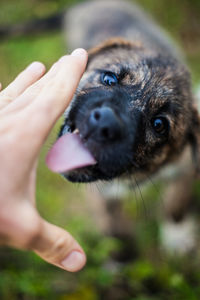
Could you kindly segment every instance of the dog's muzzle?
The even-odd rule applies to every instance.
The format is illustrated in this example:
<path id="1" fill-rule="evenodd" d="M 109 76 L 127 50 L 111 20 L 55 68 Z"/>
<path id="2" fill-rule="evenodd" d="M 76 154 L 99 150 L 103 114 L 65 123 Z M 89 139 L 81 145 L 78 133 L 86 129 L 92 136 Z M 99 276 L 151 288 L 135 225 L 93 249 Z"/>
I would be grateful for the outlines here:
<path id="1" fill-rule="evenodd" d="M 103 106 L 103 107 L 96 108 L 91 111 L 86 124 L 83 138 L 86 139 L 90 137 L 90 136 L 97 142 L 102 143 L 106 143 L 118 140 L 121 138 L 123 131 L 124 125 L 120 119 L 113 110 L 109 107 L 107 107 Z"/>

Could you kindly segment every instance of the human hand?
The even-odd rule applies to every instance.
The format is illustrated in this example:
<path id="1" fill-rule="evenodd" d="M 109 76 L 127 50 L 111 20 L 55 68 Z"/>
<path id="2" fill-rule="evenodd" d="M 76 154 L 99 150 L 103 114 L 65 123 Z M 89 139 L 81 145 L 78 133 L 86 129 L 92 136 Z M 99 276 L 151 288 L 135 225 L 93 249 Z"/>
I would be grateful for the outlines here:
<path id="1" fill-rule="evenodd" d="M 85 255 L 82 249 L 70 234 L 64 230 L 42 219 L 36 208 L 35 201 L 35 186 L 37 163 L 40 150 L 53 126 L 58 118 L 64 111 L 72 98 L 86 65 L 87 59 L 86 51 L 82 49 L 77 49 L 71 55 L 62 57 L 44 76 L 45 70 L 44 65 L 38 62 L 33 63 L 21 73 L 17 77 L 7 88 L 0 92 L 0 189 L 1 193 L 0 198 L 0 244 L 11 246 L 21 249 L 29 249 L 34 251 L 46 261 L 59 267 L 73 272 L 79 270 L 85 265 L 86 259 Z"/>

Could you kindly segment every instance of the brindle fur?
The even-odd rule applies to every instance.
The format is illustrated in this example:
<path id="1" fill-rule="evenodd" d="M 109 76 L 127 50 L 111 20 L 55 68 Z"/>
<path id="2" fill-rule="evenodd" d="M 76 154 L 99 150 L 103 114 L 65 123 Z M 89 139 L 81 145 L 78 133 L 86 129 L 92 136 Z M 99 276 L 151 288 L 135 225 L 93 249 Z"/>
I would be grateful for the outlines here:
<path id="1" fill-rule="evenodd" d="M 169 38 L 145 13 L 136 6 L 124 1 L 93 1 L 81 4 L 67 12 L 65 22 L 67 40 L 70 48 L 83 47 L 89 50 L 89 59 L 86 71 L 70 107 L 66 112 L 66 118 L 61 133 L 66 124 L 78 128 L 84 137 L 84 127 L 90 110 L 96 106 L 107 105 L 113 109 L 124 121 L 125 126 L 124 137 L 116 143 L 105 145 L 95 142 L 90 138 L 84 142 L 98 161 L 97 166 L 84 168 L 64 174 L 69 180 L 85 182 L 101 179 L 109 180 L 119 176 L 123 179 L 130 178 L 132 174 L 141 180 L 154 173 L 167 164 L 177 162 L 184 151 L 188 147 L 192 149 L 197 164 L 199 165 L 199 116 L 195 107 L 191 90 L 190 74 L 182 59 L 182 55 Z M 151 120 L 157 115 L 164 115 L 169 121 L 169 131 L 167 135 L 163 136 L 156 135 L 152 128 Z M 113 87 L 103 85 L 100 80 L 101 70 L 111 71 L 117 74 L 120 79 L 118 85 Z M 167 210 L 167 216 L 173 216 L 174 207 Z M 188 203 L 191 196 L 189 192 L 184 203 Z M 181 198 L 174 192 L 172 198 Z M 188 176 L 184 169 L 183 177 Z M 172 199 L 171 203 L 177 200 Z M 191 167 L 189 172 L 193 172 Z"/>

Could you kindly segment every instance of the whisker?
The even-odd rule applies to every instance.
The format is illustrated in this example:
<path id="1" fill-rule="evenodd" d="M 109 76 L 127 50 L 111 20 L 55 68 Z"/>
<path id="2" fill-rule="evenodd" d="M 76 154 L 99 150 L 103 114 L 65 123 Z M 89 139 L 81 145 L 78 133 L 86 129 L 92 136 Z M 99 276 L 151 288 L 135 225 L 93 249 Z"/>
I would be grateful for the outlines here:
<path id="1" fill-rule="evenodd" d="M 162 209 L 165 210 L 165 203 L 163 199 L 163 197 L 160 192 L 160 190 L 156 185 L 156 184 L 153 180 L 150 175 L 146 175 L 147 179 L 150 181 L 156 192 L 162 205 Z"/>
<path id="2" fill-rule="evenodd" d="M 119 195 L 119 190 L 120 182 L 119 178 L 117 178 L 117 182 L 116 195 L 115 194 L 116 198 L 117 200 Z"/>
<path id="3" fill-rule="evenodd" d="M 130 189 L 133 191 L 134 191 L 135 198 L 136 204 L 136 209 L 137 213 L 136 217 L 139 218 L 140 216 L 139 212 L 140 212 L 139 208 L 140 208 L 137 195 L 135 187 L 137 185 L 134 185 L 132 181 L 133 181 L 133 178 L 135 182 L 135 177 L 134 179 L 132 175 L 131 177 Z"/>
<path id="4" fill-rule="evenodd" d="M 97 182 L 94 183 L 100 195 L 104 195 L 105 193 L 104 189 L 103 188 L 104 185 L 97 181 Z"/>
<path id="5" fill-rule="evenodd" d="M 89 184 L 85 185 L 84 184 L 85 188 L 88 188 L 90 193 L 93 194 L 94 194 L 94 184 L 92 183 L 87 183 Z"/>
<path id="6" fill-rule="evenodd" d="M 135 182 L 137 187 L 139 191 L 139 195 L 140 194 L 143 206 L 145 218 L 148 219 L 148 215 L 145 203 L 145 201 L 140 188 L 138 183 L 136 177 L 134 177 Z"/>

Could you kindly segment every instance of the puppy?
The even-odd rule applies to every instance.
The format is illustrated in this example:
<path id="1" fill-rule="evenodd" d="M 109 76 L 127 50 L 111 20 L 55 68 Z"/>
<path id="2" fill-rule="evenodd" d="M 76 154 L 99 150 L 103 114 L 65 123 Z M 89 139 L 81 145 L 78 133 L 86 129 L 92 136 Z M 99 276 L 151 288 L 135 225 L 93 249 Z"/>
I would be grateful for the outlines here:
<path id="1" fill-rule="evenodd" d="M 109 181 L 109 185 L 104 188 L 107 192 L 100 196 L 113 200 L 112 185 L 111 180 L 119 177 L 123 186 L 134 177 L 138 182 L 142 182 L 151 175 L 157 173 L 168 165 L 179 165 L 165 198 L 166 208 L 165 216 L 176 224 L 181 221 L 186 213 L 191 202 L 191 191 L 192 179 L 195 172 L 199 173 L 200 122 L 198 112 L 195 106 L 191 89 L 190 74 L 179 51 L 170 40 L 166 33 L 162 30 L 138 7 L 127 2 L 107 0 L 86 2 L 68 11 L 65 17 L 65 26 L 68 46 L 72 48 L 83 47 L 89 50 L 89 58 L 87 68 L 71 104 L 65 113 L 65 119 L 58 137 L 68 136 L 70 144 L 70 136 L 78 135 L 80 144 L 86 148 L 96 162 L 81 168 L 73 167 L 63 173 L 64 177 L 73 182 L 91 182 L 99 180 Z M 118 203 L 117 213 L 114 220 L 109 222 L 113 224 L 111 231 L 123 232 L 121 224 L 125 222 L 119 220 L 120 205 Z M 113 201 L 106 201 L 107 211 L 113 211 Z M 68 160 L 72 159 L 66 149 L 62 149 Z M 188 148 L 192 151 L 193 163 L 191 161 Z"/>
<path id="2" fill-rule="evenodd" d="M 65 120 L 59 135 L 78 129 L 82 142 L 95 158 L 98 164 L 66 172 L 65 177 L 72 181 L 88 182 L 98 180 L 110 180 L 117 177 L 123 177 L 132 174 L 141 177 L 157 172 L 162 166 L 177 159 L 188 144 L 191 146 L 197 160 L 199 140 L 198 132 L 199 126 L 199 119 L 197 111 L 194 107 L 190 81 L 190 75 L 184 63 L 179 59 L 180 55 L 170 43 L 169 39 L 165 35 L 144 13 L 128 3 L 119 1 L 94 1 L 82 4 L 68 12 L 66 18 L 66 27 L 68 31 L 68 42 L 73 48 L 81 45 L 89 50 L 89 59 L 87 69 L 81 81 L 75 96 L 65 115 Z M 80 41 L 76 40 L 80 37 Z"/>

